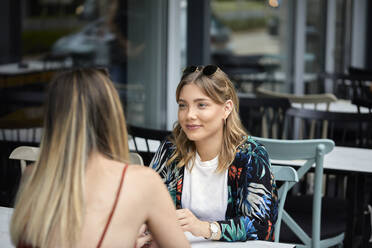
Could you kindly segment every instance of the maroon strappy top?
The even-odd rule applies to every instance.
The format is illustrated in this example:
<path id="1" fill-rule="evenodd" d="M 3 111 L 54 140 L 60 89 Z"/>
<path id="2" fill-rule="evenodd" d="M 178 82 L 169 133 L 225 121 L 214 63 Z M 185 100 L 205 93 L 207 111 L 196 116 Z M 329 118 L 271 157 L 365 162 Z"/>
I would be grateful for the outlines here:
<path id="1" fill-rule="evenodd" d="M 125 164 L 123 169 L 121 178 L 120 182 L 116 195 L 114 203 L 112 208 L 108 219 L 104 229 L 102 233 L 99 241 L 97 245 L 97 248 L 101 247 L 102 244 L 106 233 L 111 222 L 111 220 L 115 211 L 120 195 L 124 179 L 126 171 L 126 170 L 128 166 L 129 165 Z M 32 248 L 32 246 L 24 243 L 22 242 L 20 242 L 17 246 L 17 248 Z"/>
<path id="2" fill-rule="evenodd" d="M 120 196 L 120 191 L 121 193 L 122 186 L 124 179 L 125 173 L 128 166 L 129 165 L 125 164 L 124 168 L 123 168 L 121 180 L 117 192 L 114 204 L 111 211 L 105 227 L 102 234 L 98 244 L 97 243 L 97 248 L 101 247 L 101 245 L 104 239 L 106 233 L 111 221 L 112 217 L 114 213 Z"/>

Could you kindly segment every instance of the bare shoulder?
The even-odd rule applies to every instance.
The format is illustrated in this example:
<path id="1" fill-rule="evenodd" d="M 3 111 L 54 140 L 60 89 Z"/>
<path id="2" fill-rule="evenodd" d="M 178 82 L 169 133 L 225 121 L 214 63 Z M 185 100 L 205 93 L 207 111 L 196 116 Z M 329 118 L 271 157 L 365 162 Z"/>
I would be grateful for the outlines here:
<path id="1" fill-rule="evenodd" d="M 151 191 L 155 190 L 159 187 L 163 186 L 163 184 L 159 175 L 152 169 L 151 168 L 139 165 L 128 165 L 127 174 L 127 178 L 131 183 L 135 184 L 137 188 L 141 188 L 147 191 Z"/>
<path id="2" fill-rule="evenodd" d="M 159 175 L 152 169 L 148 167 L 140 165 L 136 165 L 130 164 L 127 170 L 128 176 L 136 178 L 137 180 L 144 181 L 151 181 L 160 179 Z"/>

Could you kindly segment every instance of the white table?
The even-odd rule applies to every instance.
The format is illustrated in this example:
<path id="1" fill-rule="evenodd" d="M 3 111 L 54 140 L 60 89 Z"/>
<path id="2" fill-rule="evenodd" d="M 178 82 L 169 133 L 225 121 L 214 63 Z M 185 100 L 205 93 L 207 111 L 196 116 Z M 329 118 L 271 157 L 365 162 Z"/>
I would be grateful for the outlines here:
<path id="1" fill-rule="evenodd" d="M 343 171 L 355 172 L 368 173 L 372 173 L 372 149 L 355 148 L 347 147 L 335 146 L 333 150 L 328 154 L 325 155 L 323 165 L 324 169 L 338 170 Z M 302 160 L 271 160 L 271 164 L 278 164 L 296 166 L 302 166 L 305 162 Z"/>
<path id="2" fill-rule="evenodd" d="M 272 242 L 264 241 L 257 241 L 235 242 L 227 242 L 213 241 L 207 240 L 203 238 L 194 236 L 190 233 L 189 232 L 185 232 L 186 237 L 187 237 L 190 242 L 192 248 L 246 248 L 292 248 L 296 246 L 293 244 L 276 243 Z"/>
<path id="3" fill-rule="evenodd" d="M 11 219 L 11 214 L 12 216 L 13 209 L 11 208 L 0 207 L 0 247 L 3 248 L 8 248 L 13 247 L 10 240 L 9 228 L 9 224 Z"/>
<path id="4" fill-rule="evenodd" d="M 221 247 L 222 248 L 228 247 L 235 248 L 268 248 L 292 248 L 296 246 L 294 245 L 278 243 L 263 241 L 258 241 L 236 242 L 226 242 L 210 241 L 203 238 L 193 236 L 191 233 L 187 232 L 185 234 L 191 244 L 192 248 L 204 247 L 217 248 Z M 8 208 L 0 207 L 0 248 L 9 248 L 13 247 L 10 240 L 9 231 L 9 225 L 11 217 L 13 210 L 12 208 Z"/>
<path id="5" fill-rule="evenodd" d="M 338 100 L 335 102 L 330 103 L 329 111 L 334 112 L 336 112 L 357 113 L 357 106 L 353 104 L 352 104 L 350 100 Z M 301 104 L 299 103 L 292 103 L 292 106 L 298 108 L 302 108 L 314 110 L 314 104 L 312 103 Z M 318 103 L 317 106 L 317 110 L 322 111 L 326 111 L 326 104 L 324 103 Z M 368 108 L 362 107 L 361 108 L 361 112 L 364 113 L 368 113 Z"/>

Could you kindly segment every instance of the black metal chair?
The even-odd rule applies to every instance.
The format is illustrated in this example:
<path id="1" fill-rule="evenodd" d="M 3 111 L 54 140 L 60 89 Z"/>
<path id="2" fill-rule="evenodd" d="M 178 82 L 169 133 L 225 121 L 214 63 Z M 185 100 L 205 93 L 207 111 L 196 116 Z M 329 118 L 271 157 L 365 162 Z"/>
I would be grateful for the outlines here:
<path id="1" fill-rule="evenodd" d="M 0 118 L 0 206 L 11 207 L 13 206 L 16 193 L 18 189 L 19 182 L 21 175 L 21 169 L 18 163 L 12 160 L 9 160 L 9 154 L 17 147 L 25 145 L 26 146 L 39 146 L 42 133 L 41 124 L 41 120 L 37 118 L 22 121 L 13 119 L 14 115 L 10 114 L 10 115 Z"/>
<path id="2" fill-rule="evenodd" d="M 172 132 L 165 130 L 153 129 L 135 126 L 127 124 L 127 126 L 129 135 L 133 138 L 129 140 L 130 148 L 133 143 L 134 149 L 130 149 L 130 150 L 138 153 L 143 159 L 144 165 L 147 166 L 149 165 L 157 149 L 161 142 L 165 140 Z"/>
<path id="3" fill-rule="evenodd" d="M 294 119 L 301 119 L 300 131 L 303 138 L 328 138 L 333 139 L 338 146 L 343 146 L 367 148 L 372 148 L 372 133 L 369 131 L 372 127 L 372 113 L 351 113 L 331 112 L 294 108 L 290 108 L 287 112 L 288 130 L 294 130 L 293 123 Z M 322 128 L 326 120 L 327 122 L 327 129 Z M 314 128 L 312 131 L 309 127 L 315 122 Z M 292 134 L 288 133 L 289 137 Z"/>
<path id="4" fill-rule="evenodd" d="M 247 96 L 239 95 L 239 107 L 240 111 L 239 112 L 242 123 L 249 133 L 250 134 L 258 137 L 271 138 L 283 138 L 283 134 L 286 111 L 290 108 L 291 105 L 288 99 L 282 98 L 256 98 Z"/>
<path id="5" fill-rule="evenodd" d="M 353 77 L 357 77 L 356 81 L 356 85 L 354 90 L 355 92 L 352 101 L 353 104 L 357 105 L 359 114 L 361 112 L 359 107 L 364 107 L 368 108 L 370 113 L 372 113 L 372 70 L 363 69 L 354 67 L 349 67 L 348 72 L 349 70 L 349 74 Z"/>
<path id="6" fill-rule="evenodd" d="M 368 108 L 370 113 L 372 112 L 372 74 L 369 74 L 369 71 L 355 68 L 351 67 L 349 70 L 349 74 L 337 73 L 322 73 L 318 76 L 323 79 L 331 79 L 333 82 L 335 95 L 339 98 L 346 99 L 351 99 L 352 103 L 356 105 L 360 114 L 361 112 L 360 108 L 364 107 Z"/>

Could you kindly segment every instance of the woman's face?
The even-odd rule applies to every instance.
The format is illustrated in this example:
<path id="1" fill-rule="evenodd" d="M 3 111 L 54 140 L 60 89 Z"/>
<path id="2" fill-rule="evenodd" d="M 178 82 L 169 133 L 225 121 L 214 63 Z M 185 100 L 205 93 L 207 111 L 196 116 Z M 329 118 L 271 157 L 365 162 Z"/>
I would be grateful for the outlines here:
<path id="1" fill-rule="evenodd" d="M 222 138 L 224 121 L 228 114 L 226 116 L 226 108 L 225 104 L 218 104 L 206 95 L 203 92 L 197 85 L 192 83 L 186 85 L 181 89 L 178 102 L 178 121 L 189 140 L 196 142 L 201 141 L 217 141 Z"/>

